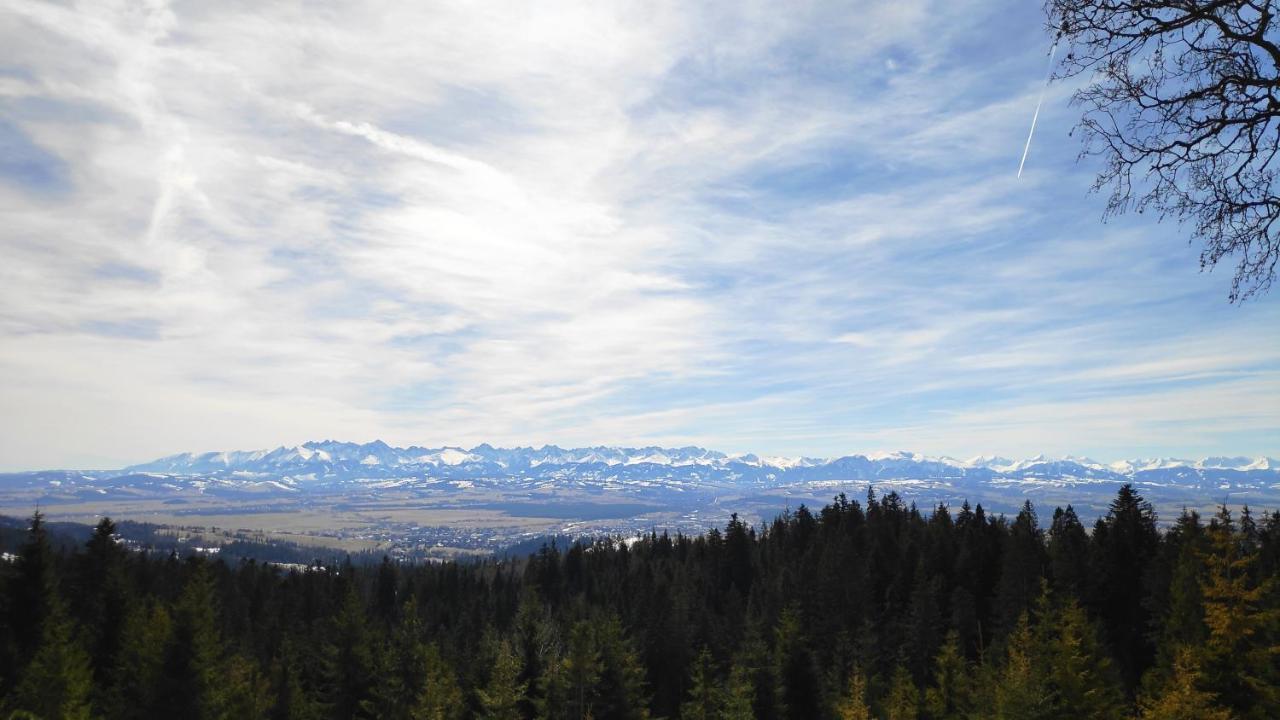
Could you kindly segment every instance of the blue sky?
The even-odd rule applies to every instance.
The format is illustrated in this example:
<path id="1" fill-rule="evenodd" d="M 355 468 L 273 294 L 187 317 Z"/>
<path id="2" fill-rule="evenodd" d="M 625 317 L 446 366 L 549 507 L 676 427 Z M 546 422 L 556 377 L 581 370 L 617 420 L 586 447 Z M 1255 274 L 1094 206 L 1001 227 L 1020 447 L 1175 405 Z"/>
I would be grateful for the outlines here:
<path id="1" fill-rule="evenodd" d="M 176 451 L 265 447 L 330 437 L 408 444 L 700 444 L 728 451 L 825 456 L 889 448 L 955 456 L 1081 453 L 1102 458 L 1280 453 L 1280 310 L 1275 293 L 1237 307 L 1227 304 L 1231 267 L 1204 274 L 1182 228 L 1137 215 L 1101 223 L 1104 198 L 1088 193 L 1095 161 L 1078 161 L 1068 87 L 1051 87 L 1023 178 L 1014 177 L 1049 50 L 1036 3 L 904 0 L 851 3 L 638 3 L 145 3 L 0 1 L 0 410 L 0 468 L 111 467 Z"/>

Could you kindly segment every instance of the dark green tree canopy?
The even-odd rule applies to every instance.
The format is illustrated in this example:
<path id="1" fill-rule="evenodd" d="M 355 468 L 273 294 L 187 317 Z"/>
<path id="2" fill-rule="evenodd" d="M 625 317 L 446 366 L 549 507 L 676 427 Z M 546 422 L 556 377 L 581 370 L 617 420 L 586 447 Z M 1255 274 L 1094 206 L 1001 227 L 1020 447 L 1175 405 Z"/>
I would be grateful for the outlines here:
<path id="1" fill-rule="evenodd" d="M 570 720 L 865 718 L 968 720 L 975 717 L 1028 718 L 1231 717 L 1246 720 L 1280 717 L 1280 581 L 1280 512 L 1219 512 L 1206 525 L 1188 511 L 1166 531 L 1137 489 L 1124 485 L 1090 534 L 1073 508 L 1054 511 L 1047 531 L 1030 502 L 1010 516 L 965 504 L 954 517 L 945 505 L 924 514 L 894 493 L 868 495 L 865 505 L 842 496 L 814 513 L 803 507 L 756 528 L 733 516 L 723 531 L 690 536 L 653 533 L 630 541 L 585 539 L 518 559 L 426 564 L 323 562 L 292 572 L 267 564 L 124 551 L 106 520 L 77 552 L 35 518 L 13 561 L 0 563 L 0 717 L 139 719 L 152 717 L 305 719 Z"/>

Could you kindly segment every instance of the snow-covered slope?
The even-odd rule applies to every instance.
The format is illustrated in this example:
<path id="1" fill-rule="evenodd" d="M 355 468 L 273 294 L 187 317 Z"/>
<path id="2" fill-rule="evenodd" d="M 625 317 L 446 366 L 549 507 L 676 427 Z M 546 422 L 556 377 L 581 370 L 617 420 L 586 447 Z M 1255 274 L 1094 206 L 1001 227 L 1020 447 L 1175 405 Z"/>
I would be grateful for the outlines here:
<path id="1" fill-rule="evenodd" d="M 360 444 L 325 440 L 271 450 L 179 454 L 123 469 L 119 474 L 155 473 L 174 476 L 347 478 L 430 477 L 469 479 L 520 476 L 615 478 L 626 480 L 731 480 L 789 482 L 820 480 L 948 479 L 953 480 L 1038 480 L 1055 479 L 1150 483 L 1231 480 L 1254 475 L 1280 482 L 1280 462 L 1273 458 L 1143 459 L 1107 464 L 1079 457 L 1048 458 L 1042 455 L 1020 460 L 980 456 L 964 460 L 900 451 L 850 455 L 830 459 L 773 457 L 750 454 L 728 454 L 697 447 L 613 447 L 561 448 L 556 446 L 499 448 L 484 444 L 468 449 L 457 447 L 392 447 L 380 441 Z"/>
<path id="2" fill-rule="evenodd" d="M 1121 484 L 1132 483 L 1163 508 L 1206 507 L 1224 501 L 1266 509 L 1280 506 L 1280 462 L 1272 458 L 1142 459 L 1107 464 L 1082 457 L 1012 459 L 980 456 L 965 460 L 900 451 L 857 454 L 825 459 L 772 457 L 746 453 L 727 454 L 698 447 L 497 448 L 487 444 L 470 447 L 394 447 L 379 441 L 361 444 L 327 440 L 271 450 L 185 453 L 114 471 L 94 472 L 42 471 L 0 474 L 0 501 L 51 503 L 159 498 L 180 508 L 194 495 L 248 503 L 254 507 L 286 512 L 302 499 L 372 497 L 393 492 L 415 500 L 450 503 L 450 507 L 500 507 L 500 502 L 516 503 L 515 512 L 550 500 L 610 504 L 646 503 L 651 507 L 693 513 L 746 503 L 769 510 L 795 502 L 824 503 L 838 493 L 860 494 L 873 485 L 882 492 L 894 491 L 925 507 L 935 502 L 956 503 L 969 499 L 1012 510 L 1026 501 L 1105 508 Z"/>

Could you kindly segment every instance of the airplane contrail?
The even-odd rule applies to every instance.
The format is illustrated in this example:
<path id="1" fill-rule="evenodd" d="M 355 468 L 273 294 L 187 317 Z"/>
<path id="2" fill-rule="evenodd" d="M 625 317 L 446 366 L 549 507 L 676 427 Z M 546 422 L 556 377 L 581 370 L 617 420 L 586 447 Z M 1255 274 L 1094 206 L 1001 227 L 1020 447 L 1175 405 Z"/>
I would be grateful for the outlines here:
<path id="1" fill-rule="evenodd" d="M 1030 146 L 1043 100 L 1051 77 L 1053 62 L 1058 42 L 1056 39 L 1049 54 L 1048 68 L 1044 84 L 1042 87 L 1033 117 L 1029 133 L 1026 141 L 1016 177 L 1020 178 L 1028 155 Z"/>

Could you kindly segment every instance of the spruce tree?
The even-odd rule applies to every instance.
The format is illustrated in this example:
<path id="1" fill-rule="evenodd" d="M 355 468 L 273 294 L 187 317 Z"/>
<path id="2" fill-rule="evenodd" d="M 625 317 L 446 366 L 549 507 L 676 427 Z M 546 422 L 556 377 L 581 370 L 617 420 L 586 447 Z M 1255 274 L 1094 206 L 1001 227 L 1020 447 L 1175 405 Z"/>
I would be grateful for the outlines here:
<path id="1" fill-rule="evenodd" d="M 15 657 L 9 671 L 16 677 L 35 654 L 43 637 L 45 619 L 53 607 L 57 589 L 57 584 L 53 549 L 49 542 L 42 513 L 36 511 L 31 518 L 25 543 L 20 547 L 15 564 L 16 574 L 8 588 L 7 608 L 9 629 L 14 641 Z"/>
<path id="2" fill-rule="evenodd" d="M 54 596 L 45 612 L 41 628 L 42 632 L 34 656 L 25 669 L 21 680 L 7 704 L 9 709 L 29 712 L 40 718 L 63 720 L 87 720 L 91 714 L 90 696 L 94 687 L 89 656 L 74 638 L 72 624 L 63 608 L 61 599 Z"/>
<path id="3" fill-rule="evenodd" d="M 786 717 L 792 720 L 803 720 L 817 716 L 819 692 L 816 683 L 817 674 L 813 657 L 802 636 L 802 626 L 798 609 L 792 606 L 783 612 L 775 632 L 775 654 L 782 691 L 782 703 Z"/>
<path id="4" fill-rule="evenodd" d="M 1055 716 L 1064 720 L 1084 717 L 1102 720 L 1125 717 L 1125 699 L 1109 657 L 1098 639 L 1097 633 L 1084 612 L 1074 600 L 1064 602 L 1050 620 L 1044 618 L 1050 638 L 1048 651 L 1049 683 L 1052 689 L 1051 696 L 1056 708 Z"/>
<path id="5" fill-rule="evenodd" d="M 1028 615 L 1024 611 L 1006 642 L 1006 654 L 994 691 L 994 716 L 1000 720 L 1036 720 L 1053 717 L 1053 700 L 1046 682 L 1038 653 L 1038 642 L 1033 633 Z"/>
<path id="6" fill-rule="evenodd" d="M 867 684 L 866 679 L 859 667 L 855 666 L 849 675 L 847 688 L 835 707 L 837 717 L 841 720 L 872 720 L 872 715 L 867 703 Z"/>
<path id="7" fill-rule="evenodd" d="M 389 625 L 395 617 L 400 605 L 399 598 L 399 575 L 397 567 L 388 556 L 384 555 L 378 569 L 375 598 L 376 602 L 375 607 L 378 616 L 384 623 Z"/>
<path id="8" fill-rule="evenodd" d="M 649 701 L 645 684 L 645 671 L 633 644 L 626 635 L 620 620 L 612 615 L 596 623 L 597 644 L 600 649 L 601 664 L 595 703 L 597 716 L 601 718 L 616 718 L 620 720 L 647 720 Z"/>
<path id="9" fill-rule="evenodd" d="M 86 545 L 79 564 L 77 601 L 84 628 L 87 648 L 90 653 L 98 693 L 95 704 L 103 708 L 110 702 L 102 693 L 116 673 L 128 607 L 131 601 L 125 569 L 129 554 L 118 541 L 115 523 L 104 517 L 99 521 Z"/>
<path id="10" fill-rule="evenodd" d="M 221 720 L 226 712 L 222 638 L 218 633 L 217 616 L 212 582 L 204 562 L 195 562 L 178 601 L 174 606 L 172 628 L 165 650 L 156 711 L 167 716 L 189 718 L 193 720 Z"/>
<path id="11" fill-rule="evenodd" d="M 913 711 L 925 719 L 1118 717 L 1140 710 L 1144 717 L 1280 718 L 1275 699 L 1280 651 L 1280 514 L 1260 515 L 1251 530 L 1224 511 L 1206 529 L 1191 512 L 1147 545 L 1149 511 L 1131 490 L 1082 542 L 1075 513 L 1058 513 L 1049 535 L 1048 584 L 1008 633 L 991 626 L 1031 573 L 1017 573 L 1014 532 L 1034 538 L 1034 522 L 993 520 L 970 508 L 953 525 L 942 510 L 927 521 L 892 494 L 874 499 L 867 514 L 846 499 L 814 516 L 785 516 L 756 535 L 738 520 L 714 536 L 650 536 L 630 545 L 602 542 L 528 561 L 417 565 L 359 564 L 286 573 L 252 562 L 158 560 L 120 549 L 109 523 L 100 523 L 92 540 L 67 556 L 56 554 L 37 517 L 16 562 L 0 564 L 0 645 L 7 653 L 0 685 L 0 717 L 78 717 L 88 708 L 106 720 L 169 717 L 301 720 L 481 716 L 496 718 L 643 718 L 647 712 L 731 720 L 846 716 L 909 717 Z M 1131 610 L 1111 604 L 1128 592 L 1150 622 L 1134 632 L 1156 650 L 1137 705 L 1127 705 L 1118 677 L 1127 641 L 1104 632 Z M 34 629 L 27 657 L 18 664 L 19 633 Z M 85 652 L 93 662 L 92 694 L 84 691 Z M 750 592 L 733 592 L 745 566 L 749 561 Z M 856 662 L 870 674 L 848 679 L 842 673 Z M 408 601 L 388 612 L 391 597 Z"/>
<path id="12" fill-rule="evenodd" d="M 436 644 L 427 645 L 421 669 L 422 688 L 409 714 L 410 720 L 461 720 L 465 711 L 465 700 L 455 674 L 450 666 L 443 659 Z"/>
<path id="13" fill-rule="evenodd" d="M 1205 545 L 1205 537 L 1199 523 L 1199 516 L 1193 512 L 1182 517 L 1179 522 L 1179 533 L 1178 552 L 1170 578 L 1169 599 L 1163 630 L 1164 637 L 1172 647 L 1177 642 L 1192 646 L 1198 645 L 1204 640 L 1205 634 L 1203 596 L 1201 589 L 1205 571 L 1204 556 L 1208 549 Z"/>
<path id="14" fill-rule="evenodd" d="M 933 720 L 959 720 L 968 716 L 973 706 L 973 691 L 971 669 L 960 651 L 958 635 L 953 629 L 948 635 L 934 662 L 933 675 L 933 683 L 925 692 L 925 707 L 927 715 Z"/>
<path id="15" fill-rule="evenodd" d="M 165 651 L 170 643 L 172 632 L 171 616 L 164 606 L 156 604 L 149 608 L 141 605 L 131 608 L 127 615 L 122 633 L 120 659 L 105 691 L 107 703 L 101 710 L 106 717 L 124 720 L 141 720 L 162 715 L 163 709 Z"/>
<path id="16" fill-rule="evenodd" d="M 527 683 L 520 681 L 522 669 L 519 656 L 508 641 L 504 640 L 499 643 L 497 655 L 489 680 L 484 688 L 476 691 L 484 720 L 522 720 L 521 706 L 526 694 Z"/>
<path id="17" fill-rule="evenodd" d="M 751 556 L 752 544 L 752 532 L 745 522 L 739 519 L 737 513 L 733 513 L 724 533 L 725 547 L 726 579 L 730 587 L 734 588 L 740 596 L 745 596 L 750 592 L 754 573 Z"/>
<path id="18" fill-rule="evenodd" d="M 920 697 L 919 692 L 908 670 L 902 665 L 897 665 L 892 678 L 888 695 L 885 700 L 884 707 L 886 720 L 916 720 L 919 713 Z"/>
<path id="19" fill-rule="evenodd" d="M 424 683 L 423 669 L 427 664 L 427 647 L 422 638 L 421 622 L 416 598 L 411 597 L 400 612 L 400 622 L 388 630 L 390 637 L 383 637 L 379 651 L 372 654 L 373 668 L 369 696 L 361 702 L 361 710 L 367 715 L 388 720 L 406 720 L 422 692 Z M 394 612 L 379 611 L 385 621 L 389 623 Z M 380 585 L 386 565 L 385 561 L 379 571 Z"/>
<path id="20" fill-rule="evenodd" d="M 1098 573 L 1093 607 L 1102 619 L 1107 637 L 1113 648 L 1121 675 L 1128 689 L 1132 689 L 1153 660 L 1153 647 L 1149 640 L 1150 620 L 1146 582 L 1149 569 L 1156 558 L 1159 542 L 1155 513 L 1151 505 L 1129 484 L 1124 484 L 1110 505 L 1107 515 L 1099 521 L 1092 539 Z"/>
<path id="21" fill-rule="evenodd" d="M 281 648 L 272 665 L 275 706 L 271 716 L 277 720 L 320 720 L 324 715 L 324 710 L 318 693 L 307 684 L 303 667 L 294 641 L 287 636 L 282 641 Z"/>
<path id="22" fill-rule="evenodd" d="M 1088 563 L 1089 536 L 1071 504 L 1064 509 L 1056 509 L 1049 533 L 1048 552 L 1051 583 L 1056 592 L 1068 597 L 1082 597 L 1090 582 Z"/>
<path id="23" fill-rule="evenodd" d="M 1140 717 L 1144 720 L 1233 720 L 1230 711 L 1218 704 L 1216 695 L 1202 688 L 1204 679 L 1195 651 L 1185 646 L 1175 651 L 1171 673 L 1163 684 L 1152 692 L 1145 694 L 1139 699 Z"/>
<path id="24" fill-rule="evenodd" d="M 514 622 L 515 648 L 520 656 L 523 669 L 520 679 L 527 686 L 526 697 L 522 704 L 522 713 L 526 718 L 537 712 L 549 671 L 556 662 L 554 651 L 558 643 L 554 628 L 549 619 L 549 609 L 541 602 L 533 586 L 526 584 L 522 588 Z"/>
<path id="25" fill-rule="evenodd" d="M 776 720 L 783 716 L 781 684 L 776 665 L 772 660 L 758 624 L 753 623 L 748 626 L 738 654 L 738 663 L 747 674 L 754 693 L 752 705 L 754 717 L 760 720 Z"/>
<path id="26" fill-rule="evenodd" d="M 322 649 L 325 699 L 335 720 L 345 720 L 356 717 L 364 704 L 371 698 L 374 681 L 374 662 L 364 608 L 353 586 L 348 585 L 340 607 L 325 635 L 325 643 Z"/>
<path id="27" fill-rule="evenodd" d="M 580 718 L 581 714 L 573 714 L 576 707 L 573 703 L 574 699 L 565 663 L 558 658 L 547 664 L 543 672 L 537 679 L 537 694 L 533 701 L 537 720 L 569 720 L 573 718 Z"/>
<path id="28" fill-rule="evenodd" d="M 915 587 L 911 596 L 911 603 L 905 627 L 908 644 L 909 667 L 914 678 L 924 679 L 927 675 L 929 666 L 941 643 L 945 626 L 939 601 L 943 578 L 929 576 L 923 559 L 919 562 L 914 581 Z"/>
<path id="29" fill-rule="evenodd" d="M 715 681 L 712 656 L 705 645 L 691 666 L 689 684 L 686 701 L 680 706 L 680 720 L 716 720 L 721 703 L 720 694 Z"/>
<path id="30" fill-rule="evenodd" d="M 571 629 L 565 655 L 549 667 L 540 682 L 541 696 L 539 704 L 539 717 L 554 720 L 568 719 L 581 720 L 591 716 L 595 701 L 595 693 L 602 669 L 601 657 L 593 635 L 591 624 L 587 621 L 578 621 Z"/>
<path id="31" fill-rule="evenodd" d="M 1210 552 L 1206 558 L 1206 573 L 1202 587 L 1205 623 L 1209 632 L 1204 645 L 1206 684 L 1240 718 L 1280 718 L 1280 619 L 1280 607 L 1275 606 L 1276 578 L 1270 577 L 1257 581 L 1252 570 L 1258 556 L 1248 553 L 1243 536 L 1232 525 L 1229 511 L 1225 507 L 1208 530 Z"/>
<path id="32" fill-rule="evenodd" d="M 1006 631 L 1014 626 L 1020 615 L 1030 609 L 1039 592 L 1047 555 L 1044 543 L 1043 532 L 1039 529 L 1037 516 L 1030 501 L 1025 501 L 1010 528 L 1002 554 L 1002 564 L 997 592 L 996 603 L 1002 630 Z"/>
<path id="33" fill-rule="evenodd" d="M 756 716 L 753 707 L 755 692 L 750 672 L 745 666 L 735 663 L 731 669 L 725 683 L 723 693 L 723 702 L 720 709 L 718 720 L 755 720 Z"/>
<path id="34" fill-rule="evenodd" d="M 233 655 L 222 664 L 223 683 L 221 705 L 221 717 L 231 720 L 265 720 L 269 718 L 275 705 L 275 699 L 270 687 L 269 679 L 256 662 L 241 655 Z"/>

